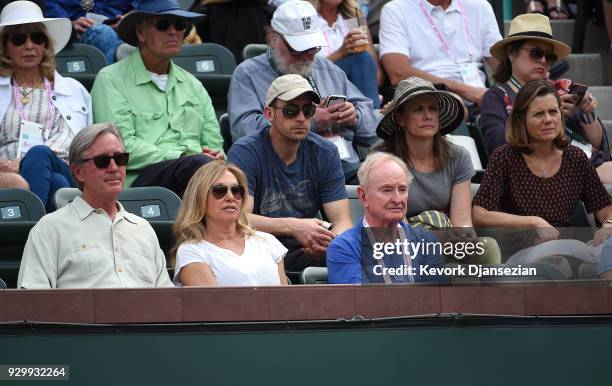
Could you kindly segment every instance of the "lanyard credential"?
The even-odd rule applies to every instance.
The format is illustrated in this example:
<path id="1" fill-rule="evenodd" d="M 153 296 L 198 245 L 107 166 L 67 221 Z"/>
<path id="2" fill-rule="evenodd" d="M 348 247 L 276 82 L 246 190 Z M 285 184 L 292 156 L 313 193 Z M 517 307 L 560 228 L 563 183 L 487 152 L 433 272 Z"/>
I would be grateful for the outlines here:
<path id="1" fill-rule="evenodd" d="M 436 26 L 430 14 L 426 10 L 422 0 L 418 0 L 419 5 L 423 13 L 427 19 L 432 29 L 438 38 L 443 47 L 445 51 L 449 56 L 455 63 L 459 63 L 458 61 L 451 52 L 449 45 L 443 34 L 439 30 Z M 472 47 L 475 47 L 474 40 L 472 35 L 469 29 L 467 16 L 462 0 L 456 0 L 459 7 L 459 10 L 462 16 L 469 51 L 470 63 L 474 57 L 474 53 Z"/>
<path id="2" fill-rule="evenodd" d="M 407 269 L 409 283 L 414 283 L 414 277 L 412 273 L 412 262 L 411 257 L 407 254 L 405 250 L 402 250 L 402 256 L 405 268 Z M 362 223 L 363 227 L 366 228 L 366 233 L 368 236 L 368 240 L 372 246 L 376 241 L 370 226 L 364 216 Z M 384 257 L 379 260 L 385 284 L 391 284 L 392 282 L 391 278 L 388 272 L 385 268 Z M 404 244 L 404 242 L 407 238 L 405 231 L 399 223 L 397 228 L 399 236 L 399 240 Z"/>
<path id="3" fill-rule="evenodd" d="M 45 89 L 47 96 L 48 110 L 50 113 L 50 119 L 47 119 L 47 125 L 42 134 L 43 139 L 47 140 L 50 135 L 52 126 L 54 122 L 56 115 L 56 111 L 55 107 L 52 102 L 51 97 L 52 93 L 50 83 L 45 77 L 44 81 Z M 13 78 L 14 91 L 15 103 L 20 115 L 21 121 L 26 121 L 25 113 L 21 99 L 19 96 L 19 86 L 16 79 Z"/>

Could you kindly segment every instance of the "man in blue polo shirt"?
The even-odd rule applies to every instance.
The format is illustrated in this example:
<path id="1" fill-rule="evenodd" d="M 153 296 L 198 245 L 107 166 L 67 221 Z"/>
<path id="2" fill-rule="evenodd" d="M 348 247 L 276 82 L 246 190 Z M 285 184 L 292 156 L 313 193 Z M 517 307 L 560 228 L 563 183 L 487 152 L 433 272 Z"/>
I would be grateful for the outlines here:
<path id="1" fill-rule="evenodd" d="M 397 157 L 388 153 L 376 152 L 368 156 L 358 171 L 360 185 L 357 190 L 360 202 L 364 209 L 364 217 L 353 227 L 332 241 L 327 251 L 327 262 L 329 282 L 333 284 L 405 283 L 442 281 L 442 277 L 434 269 L 443 266 L 444 259 L 435 248 L 439 241 L 432 233 L 420 228 L 413 228 L 404 221 L 407 207 L 408 191 L 411 175 L 405 163 Z"/>

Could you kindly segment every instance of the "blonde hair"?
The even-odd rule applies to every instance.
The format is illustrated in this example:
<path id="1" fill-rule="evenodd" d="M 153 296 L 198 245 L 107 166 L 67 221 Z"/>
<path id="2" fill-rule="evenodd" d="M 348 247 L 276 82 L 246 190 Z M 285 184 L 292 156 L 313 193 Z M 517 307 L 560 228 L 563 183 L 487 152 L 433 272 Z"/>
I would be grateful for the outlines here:
<path id="1" fill-rule="evenodd" d="M 22 33 L 43 32 L 47 38 L 47 43 L 43 51 L 43 56 L 39 67 L 41 74 L 48 80 L 53 81 L 56 66 L 55 61 L 53 40 L 51 39 L 45 26 L 41 23 L 28 23 L 4 27 L 0 33 L 0 76 L 4 76 L 8 77 L 13 75 L 13 62 L 9 57 L 7 47 L 9 36 L 13 33 Z"/>
<path id="2" fill-rule="evenodd" d="M 178 247 L 185 242 L 198 242 L 204 240 L 206 235 L 206 210 L 208 194 L 214 183 L 227 171 L 231 172 L 236 178 L 239 185 L 245 189 L 245 193 L 241 205 L 238 218 L 236 222 L 236 229 L 238 233 L 246 237 L 253 235 L 255 232 L 249 225 L 246 216 L 246 211 L 245 207 L 248 190 L 247 180 L 244 174 L 238 167 L 233 164 L 218 160 L 209 162 L 199 168 L 190 180 L 183 196 L 182 204 L 173 227 L 175 236 L 175 244 L 171 251 L 171 264 L 175 265 L 176 254 Z"/>
<path id="3" fill-rule="evenodd" d="M 340 14 L 345 18 L 354 18 L 358 16 L 364 16 L 356 0 L 343 0 L 341 4 L 337 7 Z M 320 6 L 321 0 L 308 0 L 318 12 L 320 10 Z"/>

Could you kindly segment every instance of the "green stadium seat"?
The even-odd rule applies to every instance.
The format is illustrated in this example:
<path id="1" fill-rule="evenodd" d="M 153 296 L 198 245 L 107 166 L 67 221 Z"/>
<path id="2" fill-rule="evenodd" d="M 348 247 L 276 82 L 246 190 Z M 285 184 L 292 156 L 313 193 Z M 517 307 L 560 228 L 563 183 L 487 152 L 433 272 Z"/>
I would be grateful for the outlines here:
<path id="1" fill-rule="evenodd" d="M 225 154 L 227 154 L 233 142 L 230 129 L 229 118 L 228 114 L 224 112 L 224 114 L 220 116 L 219 121 L 220 130 L 224 143 L 223 147 Z"/>
<path id="2" fill-rule="evenodd" d="M 244 47 L 242 54 L 244 60 L 250 59 L 263 53 L 268 49 L 268 46 L 264 44 L 249 44 Z"/>
<path id="3" fill-rule="evenodd" d="M 127 211 L 151 221 L 174 221 L 181 204 L 180 198 L 173 192 L 163 187 L 152 186 L 150 187 L 138 187 L 126 188 L 119 194 L 119 200 Z M 61 188 L 55 194 L 53 198 L 54 207 L 58 209 L 66 205 L 76 197 L 82 195 L 82 191 L 76 188 Z"/>
<path id="4" fill-rule="evenodd" d="M 326 267 L 308 267 L 301 272 L 299 280 L 300 284 L 328 284 L 328 272 Z"/>
<path id="5" fill-rule="evenodd" d="M 174 63 L 182 67 L 191 73 L 204 85 L 212 101 L 218 118 L 227 111 L 227 97 L 231 80 L 231 76 L 236 66 L 236 62 L 234 56 L 227 48 L 215 43 L 201 43 L 203 44 L 184 45 L 180 53 L 172 59 Z"/>
<path id="6" fill-rule="evenodd" d="M 351 218 L 353 224 L 357 223 L 361 217 L 363 217 L 364 213 L 363 208 L 360 203 L 357 194 L 357 189 L 358 185 L 346 185 L 346 190 L 348 198 L 349 204 L 349 210 Z"/>
<path id="7" fill-rule="evenodd" d="M 29 235 L 31 229 L 36 225 L 37 221 L 17 221 L 15 222 L 0 222 L 0 275 L 6 282 L 9 288 L 15 288 L 24 247 Z"/>
<path id="8" fill-rule="evenodd" d="M 96 76 L 99 71 L 108 64 L 104 55 L 99 49 L 91 45 L 78 43 L 68 46 L 58 53 L 55 58 L 57 70 L 61 75 L 73 78 L 81 82 L 86 89 L 90 91 L 93 85 Z"/>
<path id="9" fill-rule="evenodd" d="M 9 223 L 25 221 L 36 221 L 46 214 L 44 206 L 40 198 L 30 191 L 20 189 L 4 188 L 0 190 L 0 222 L 9 222 Z"/>

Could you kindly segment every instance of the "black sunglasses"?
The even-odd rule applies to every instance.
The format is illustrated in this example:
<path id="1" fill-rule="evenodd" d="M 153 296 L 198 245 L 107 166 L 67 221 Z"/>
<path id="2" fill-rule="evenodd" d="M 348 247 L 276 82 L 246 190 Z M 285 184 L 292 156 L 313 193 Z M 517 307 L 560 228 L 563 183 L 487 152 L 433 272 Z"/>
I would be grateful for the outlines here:
<path id="1" fill-rule="evenodd" d="M 551 65 L 557 61 L 557 55 L 551 52 L 545 52 L 542 48 L 538 47 L 521 47 L 524 49 L 528 51 L 529 53 L 530 58 L 536 61 L 540 61 L 544 57 L 546 62 L 547 63 Z"/>
<path id="2" fill-rule="evenodd" d="M 305 118 L 311 118 L 315 113 L 316 109 L 316 105 L 312 104 L 306 104 L 301 107 L 293 104 L 288 104 L 282 107 L 270 105 L 271 108 L 278 109 L 282 110 L 283 116 L 290 119 L 297 117 L 300 111 L 304 112 L 303 113 Z"/>
<path id="3" fill-rule="evenodd" d="M 165 31 L 170 27 L 171 23 L 177 31 L 182 31 L 186 30 L 189 24 L 185 19 L 179 18 L 164 18 L 155 20 L 155 26 L 158 31 Z"/>
<path id="4" fill-rule="evenodd" d="M 242 200 L 244 196 L 245 192 L 245 188 L 239 185 L 234 185 L 230 187 L 226 185 L 220 184 L 216 184 L 211 187 L 211 193 L 215 199 L 223 199 L 226 195 L 229 189 L 233 197 L 237 200 Z"/>
<path id="5" fill-rule="evenodd" d="M 321 50 L 321 46 L 314 47 L 307 50 L 302 51 L 298 51 L 294 50 L 284 38 L 281 34 L 280 36 L 281 38 L 284 43 L 292 56 L 300 56 L 305 54 L 309 55 L 313 55 L 317 53 Z"/>
<path id="6" fill-rule="evenodd" d="M 15 46 L 20 46 L 24 44 L 27 40 L 29 36 L 31 42 L 37 45 L 46 44 L 48 40 L 46 34 L 42 32 L 34 32 L 30 33 L 16 33 L 11 35 L 10 38 L 11 43 Z"/>
<path id="7" fill-rule="evenodd" d="M 111 159 L 114 161 L 117 166 L 123 166 L 127 165 L 129 158 L 129 153 L 116 153 L 112 156 L 106 155 L 100 155 L 89 158 L 83 159 L 82 162 L 93 161 L 96 167 L 101 169 L 106 168 L 109 166 Z"/>

